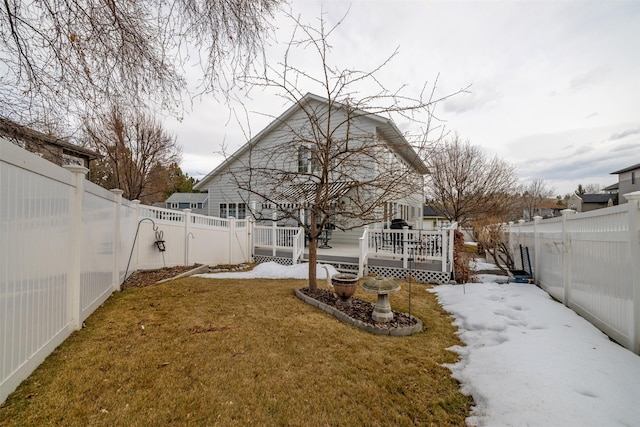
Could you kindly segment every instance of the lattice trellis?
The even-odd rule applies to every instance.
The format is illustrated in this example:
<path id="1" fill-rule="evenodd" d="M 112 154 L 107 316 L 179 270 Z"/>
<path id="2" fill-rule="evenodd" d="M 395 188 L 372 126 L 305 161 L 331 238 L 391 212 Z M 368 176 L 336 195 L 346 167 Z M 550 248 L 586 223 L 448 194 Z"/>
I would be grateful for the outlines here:
<path id="1" fill-rule="evenodd" d="M 254 255 L 254 261 L 258 264 L 268 262 L 275 262 L 282 265 L 292 265 L 292 259 L 290 258 L 278 257 L 262 255 Z"/>
<path id="2" fill-rule="evenodd" d="M 368 268 L 368 273 L 373 273 L 379 276 L 391 277 L 402 280 L 405 280 L 409 274 L 416 280 L 421 283 L 430 283 L 445 284 L 449 282 L 449 273 L 424 270 L 411 270 L 380 266 L 370 266 Z"/>
<path id="3" fill-rule="evenodd" d="M 381 266 L 370 266 L 368 268 L 368 273 L 372 273 L 379 276 L 390 277 L 401 280 L 406 280 L 407 275 L 411 275 L 418 283 L 428 283 L 445 284 L 449 282 L 449 273 L 415 269 L 413 270 Z M 291 258 L 276 257 L 264 255 L 255 255 L 254 260 L 257 264 L 271 261 L 276 262 L 282 265 L 292 265 Z M 340 271 L 351 270 L 343 265 L 340 265 Z M 333 262 L 321 261 L 327 264 L 336 264 Z M 352 272 L 357 273 L 357 271 Z"/>

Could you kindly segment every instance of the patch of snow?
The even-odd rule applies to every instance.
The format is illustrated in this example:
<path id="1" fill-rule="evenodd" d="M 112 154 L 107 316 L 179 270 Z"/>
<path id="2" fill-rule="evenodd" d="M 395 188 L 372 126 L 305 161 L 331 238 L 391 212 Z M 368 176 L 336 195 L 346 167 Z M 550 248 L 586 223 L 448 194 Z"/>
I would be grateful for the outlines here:
<path id="1" fill-rule="evenodd" d="M 640 357 L 609 340 L 607 336 L 570 309 L 552 299 L 546 292 L 534 285 L 513 283 L 502 285 L 495 283 L 435 286 L 432 290 L 445 310 L 453 314 L 460 338 L 466 345 L 450 348 L 461 356 L 461 361 L 448 365 L 454 378 L 461 382 L 461 391 L 472 396 L 476 403 L 467 424 L 482 426 L 551 426 L 631 426 L 640 423 Z"/>
<path id="2" fill-rule="evenodd" d="M 286 266 L 273 262 L 267 262 L 258 265 L 252 270 L 245 272 L 206 273 L 194 275 L 195 277 L 214 278 L 251 278 L 282 279 L 307 279 L 309 264 L 305 263 L 290 266 Z M 331 265 L 317 264 L 316 269 L 317 278 L 320 280 L 326 280 L 327 276 L 327 272 L 325 266 L 329 271 L 330 277 L 339 272 Z"/>

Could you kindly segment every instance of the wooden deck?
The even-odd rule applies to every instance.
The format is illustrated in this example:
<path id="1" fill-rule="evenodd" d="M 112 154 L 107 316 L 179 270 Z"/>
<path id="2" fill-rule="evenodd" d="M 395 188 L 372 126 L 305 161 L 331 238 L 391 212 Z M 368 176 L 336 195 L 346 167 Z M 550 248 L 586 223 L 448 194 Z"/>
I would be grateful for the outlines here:
<path id="1" fill-rule="evenodd" d="M 442 261 L 414 259 L 408 259 L 407 268 L 403 268 L 403 260 L 401 256 L 394 256 L 386 254 L 369 253 L 365 274 L 371 273 L 404 279 L 408 274 L 425 283 L 445 283 L 449 281 L 448 273 L 442 272 Z M 350 245 L 335 243 L 328 249 L 318 248 L 317 252 L 318 262 L 333 265 L 339 271 L 344 272 L 357 273 L 359 266 L 359 248 L 355 245 Z M 271 248 L 256 247 L 253 254 L 260 262 L 268 260 L 281 261 L 291 260 L 292 256 L 291 250 L 277 250 L 275 259 Z M 306 248 L 301 262 L 308 262 L 308 248 Z"/>

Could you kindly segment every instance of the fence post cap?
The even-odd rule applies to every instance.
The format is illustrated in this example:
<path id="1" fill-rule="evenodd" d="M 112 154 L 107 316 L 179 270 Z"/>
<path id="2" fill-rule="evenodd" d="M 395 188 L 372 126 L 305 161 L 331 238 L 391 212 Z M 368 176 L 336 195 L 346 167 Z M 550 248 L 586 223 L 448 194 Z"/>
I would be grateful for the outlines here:
<path id="1" fill-rule="evenodd" d="M 570 209 L 565 209 L 561 211 L 561 212 L 563 216 L 573 214 L 577 213 L 575 212 L 577 211 Z"/>
<path id="2" fill-rule="evenodd" d="M 86 175 L 89 171 L 89 169 L 83 166 L 74 164 L 70 164 L 68 165 L 64 165 L 63 168 L 73 173 L 81 174 Z"/>
<path id="3" fill-rule="evenodd" d="M 640 191 L 636 191 L 634 192 L 623 194 L 623 196 L 628 200 L 640 200 Z"/>

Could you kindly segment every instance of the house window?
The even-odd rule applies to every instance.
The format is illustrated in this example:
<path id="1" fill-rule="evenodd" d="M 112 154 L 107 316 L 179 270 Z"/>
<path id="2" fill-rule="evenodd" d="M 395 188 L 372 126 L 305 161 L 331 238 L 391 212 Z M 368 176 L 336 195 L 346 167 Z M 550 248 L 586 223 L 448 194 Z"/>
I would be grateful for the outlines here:
<path id="1" fill-rule="evenodd" d="M 307 174 L 308 173 L 313 173 L 319 171 L 319 163 L 317 158 L 314 154 L 310 146 L 306 145 L 301 145 L 298 149 L 298 172 Z"/>
<path id="2" fill-rule="evenodd" d="M 636 184 L 636 175 L 635 171 L 632 171 L 631 174 L 631 184 L 634 185 Z"/>
<path id="3" fill-rule="evenodd" d="M 190 202 L 190 207 L 191 209 L 195 209 L 198 208 L 198 203 L 192 202 L 191 204 Z"/>
<path id="4" fill-rule="evenodd" d="M 173 209 L 177 209 L 179 208 L 179 204 L 176 202 L 171 202 L 170 204 L 170 208 Z"/>
<path id="5" fill-rule="evenodd" d="M 311 153 L 308 147 L 301 145 L 298 149 L 298 173 L 308 173 L 309 169 L 310 159 Z"/>
<path id="6" fill-rule="evenodd" d="M 233 217 L 237 219 L 246 219 L 246 203 L 231 203 L 225 204 L 227 203 L 220 203 L 220 217 L 223 218 Z"/>

